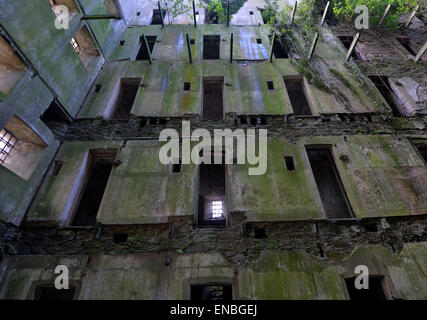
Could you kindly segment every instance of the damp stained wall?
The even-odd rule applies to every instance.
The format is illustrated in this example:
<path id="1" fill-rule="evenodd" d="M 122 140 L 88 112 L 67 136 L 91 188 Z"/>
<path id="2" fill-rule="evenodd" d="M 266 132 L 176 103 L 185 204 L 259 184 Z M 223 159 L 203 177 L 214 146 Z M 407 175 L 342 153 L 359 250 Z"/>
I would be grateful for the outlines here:
<path id="1" fill-rule="evenodd" d="M 427 199 L 425 194 L 427 171 L 423 161 L 408 140 L 388 135 L 375 136 L 350 136 L 346 142 L 343 137 L 305 137 L 292 143 L 284 139 L 272 138 L 268 140 L 268 164 L 266 174 L 249 176 L 250 164 L 232 164 L 226 166 L 226 176 L 228 207 L 230 214 L 244 212 L 248 222 L 326 219 L 305 149 L 305 145 L 330 145 L 338 171 L 356 218 L 415 215 L 424 213 L 427 208 Z M 121 161 L 120 165 L 113 168 L 97 218 L 100 224 L 125 224 L 166 223 L 171 216 L 193 216 L 196 206 L 198 168 L 195 164 L 183 165 L 180 173 L 173 173 L 170 165 L 163 165 L 158 158 L 162 144 L 157 141 L 128 141 L 124 147 L 120 141 L 108 142 L 65 142 L 56 160 L 66 161 L 59 176 L 50 176 L 45 181 L 27 220 L 33 223 L 49 223 L 64 225 L 70 218 L 70 205 L 78 200 L 78 189 L 81 184 L 88 153 L 90 149 L 120 148 L 116 159 Z M 284 155 L 294 157 L 295 171 L 287 171 L 284 162 Z"/>
<path id="2" fill-rule="evenodd" d="M 2 285 L 0 296 L 4 299 L 32 299 L 37 285 L 53 283 L 56 276 L 54 270 L 57 265 L 68 265 L 70 272 L 70 284 L 77 287 L 75 299 L 91 300 L 108 299 L 153 299 L 170 300 L 190 299 L 190 286 L 210 281 L 233 285 L 233 299 L 261 300 L 270 299 L 284 300 L 295 299 L 309 300 L 332 299 L 344 300 L 349 298 L 344 279 L 354 277 L 354 268 L 360 264 L 368 266 L 371 275 L 383 276 L 387 296 L 391 299 L 416 299 L 423 300 L 427 298 L 427 283 L 424 275 L 426 263 L 426 242 L 413 244 L 406 244 L 400 254 L 394 253 L 380 246 L 366 246 L 356 249 L 347 257 L 334 261 L 323 261 L 302 251 L 264 251 L 256 261 L 248 266 L 235 266 L 224 258 L 220 253 L 169 254 L 124 255 L 108 256 L 104 255 L 90 256 L 23 256 L 11 257 Z"/>

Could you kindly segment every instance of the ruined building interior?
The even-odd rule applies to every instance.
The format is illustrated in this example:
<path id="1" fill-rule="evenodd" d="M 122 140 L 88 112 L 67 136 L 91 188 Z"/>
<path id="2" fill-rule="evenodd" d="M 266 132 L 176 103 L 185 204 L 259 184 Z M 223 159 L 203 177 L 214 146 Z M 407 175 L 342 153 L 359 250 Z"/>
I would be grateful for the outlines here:
<path id="1" fill-rule="evenodd" d="M 262 0 L 239 1 L 239 7 L 232 12 L 229 23 L 206 23 L 207 11 L 196 2 L 196 14 L 175 15 L 158 7 L 157 0 L 0 0 L 0 299 L 158 299 L 162 300 L 371 299 L 427 300 L 427 54 L 418 56 L 425 49 L 427 14 L 420 9 L 408 26 L 396 30 L 363 30 L 349 57 L 356 31 L 339 25 L 330 20 L 316 26 L 319 36 L 311 59 L 306 59 L 313 37 L 303 37 L 297 24 L 291 27 L 293 38 L 278 37 L 262 17 Z M 249 164 L 185 164 L 179 159 L 169 166 L 159 162 L 160 132 L 167 127 L 181 133 L 183 120 L 190 121 L 192 129 L 268 129 L 268 166 L 265 175 L 248 175 Z M 353 290 L 356 266 L 368 266 L 370 289 L 361 291 Z M 69 268 L 70 290 L 56 290 L 54 284 L 58 264 Z M 69 29 L 56 29 L 55 7 L 66 4 L 70 13 Z M 281 9 L 296 2 L 292 0 L 278 1 Z M 224 157 L 221 152 L 205 150 L 213 156 Z"/>

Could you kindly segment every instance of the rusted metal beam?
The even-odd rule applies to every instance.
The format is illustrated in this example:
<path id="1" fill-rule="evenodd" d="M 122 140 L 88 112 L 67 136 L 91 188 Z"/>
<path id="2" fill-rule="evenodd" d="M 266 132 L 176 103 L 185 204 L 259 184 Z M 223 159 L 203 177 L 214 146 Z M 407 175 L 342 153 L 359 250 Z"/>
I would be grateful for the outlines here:
<path id="1" fill-rule="evenodd" d="M 270 63 L 272 62 L 273 58 L 273 52 L 274 44 L 276 36 L 276 35 L 277 34 L 273 33 L 271 45 L 269 55 L 269 59 Z"/>
<path id="2" fill-rule="evenodd" d="M 321 26 L 323 26 L 326 19 L 327 14 L 329 9 L 330 3 L 330 1 L 328 1 L 324 11 L 323 16 L 321 22 Z"/>
<path id="3" fill-rule="evenodd" d="M 162 25 L 163 28 L 164 26 L 164 18 L 162 9 L 160 3 L 160 1 L 158 1 L 158 7 L 161 19 Z"/>
<path id="4" fill-rule="evenodd" d="M 195 6 L 195 1 L 193 0 L 192 2 L 193 10 L 194 26 L 197 27 L 196 11 Z"/>
<path id="5" fill-rule="evenodd" d="M 313 40 L 309 53 L 308 60 L 312 60 L 311 59 L 315 51 L 316 46 L 318 42 L 319 34 L 320 33 L 316 33 L 316 34 Z"/>
<path id="6" fill-rule="evenodd" d="M 379 25 L 380 27 L 383 23 L 390 10 L 391 6 L 391 4 L 387 4 L 389 5 L 387 6 L 383 15 L 379 23 Z"/>
<path id="7" fill-rule="evenodd" d="M 353 41 L 349 49 L 346 57 L 346 61 L 350 61 L 349 60 L 358 42 L 360 37 L 360 33 L 357 33 L 353 40 Z"/>
<path id="8" fill-rule="evenodd" d="M 297 8 L 298 3 L 296 0 L 294 6 L 291 17 L 291 25 L 293 24 Z"/>
<path id="9" fill-rule="evenodd" d="M 233 45 L 234 39 L 233 41 L 234 35 L 235 34 L 231 33 L 230 48 L 230 63 L 234 62 L 233 61 Z"/>
<path id="10" fill-rule="evenodd" d="M 413 19 L 418 11 L 420 7 L 420 5 L 417 5 L 412 13 L 409 18 L 408 22 L 406 24 L 405 28 L 408 28 L 410 24 L 411 24 Z"/>
<path id="11" fill-rule="evenodd" d="M 148 55 L 149 63 L 152 64 L 152 58 L 150 49 L 148 43 L 147 39 L 145 35 L 142 35 L 143 39 Z"/>
<path id="12" fill-rule="evenodd" d="M 427 42 L 426 42 L 417 55 L 414 59 L 415 62 L 418 62 L 425 53 L 427 50 Z"/>
<path id="13" fill-rule="evenodd" d="M 227 3 L 227 27 L 229 27 L 230 17 L 230 0 L 228 0 Z"/>
<path id="14" fill-rule="evenodd" d="M 81 20 L 105 20 L 109 19 L 120 20 L 121 18 L 120 16 L 110 15 L 86 15 L 82 17 Z"/>
<path id="15" fill-rule="evenodd" d="M 191 48 L 190 41 L 188 33 L 186 35 L 187 48 L 188 48 L 189 59 L 190 65 L 193 61 L 192 62 L 192 57 Z"/>

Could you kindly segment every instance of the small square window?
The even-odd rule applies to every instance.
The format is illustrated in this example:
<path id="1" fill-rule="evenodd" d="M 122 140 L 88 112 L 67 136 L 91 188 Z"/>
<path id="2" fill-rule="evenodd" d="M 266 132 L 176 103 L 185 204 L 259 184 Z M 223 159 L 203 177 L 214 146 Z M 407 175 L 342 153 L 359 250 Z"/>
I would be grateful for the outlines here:
<path id="1" fill-rule="evenodd" d="M 262 39 L 258 38 L 259 39 L 256 39 L 257 44 L 262 44 Z"/>
<path id="2" fill-rule="evenodd" d="M 255 228 L 254 231 L 254 238 L 257 239 L 262 239 L 267 237 L 266 233 L 266 229 L 264 228 Z"/>
<path id="3" fill-rule="evenodd" d="M 190 91 L 191 87 L 191 82 L 184 82 L 184 91 Z"/>
<path id="4" fill-rule="evenodd" d="M 285 164 L 288 171 L 293 171 L 295 170 L 295 166 L 293 157 L 289 156 L 285 156 L 284 159 L 285 157 Z"/>
<path id="5" fill-rule="evenodd" d="M 267 85 L 269 90 L 274 90 L 274 85 L 273 81 L 267 81 Z"/>
<path id="6" fill-rule="evenodd" d="M 141 14 L 141 12 L 137 12 L 137 14 L 135 15 L 140 16 Z"/>
<path id="7" fill-rule="evenodd" d="M 95 89 L 95 93 L 99 93 L 102 87 L 102 84 L 96 84 Z"/>
<path id="8" fill-rule="evenodd" d="M 195 39 L 190 39 L 190 44 L 193 45 L 195 44 Z"/>
<path id="9" fill-rule="evenodd" d="M 125 44 L 125 40 L 121 40 L 120 42 L 120 46 L 123 46 Z"/>
<path id="10" fill-rule="evenodd" d="M 113 242 L 116 243 L 121 243 L 126 242 L 128 238 L 128 234 L 114 234 L 113 237 Z"/>
<path id="11" fill-rule="evenodd" d="M 181 160 L 180 158 L 178 163 L 173 163 L 172 166 L 172 172 L 175 173 L 179 173 L 181 170 Z"/>
<path id="12" fill-rule="evenodd" d="M 253 11 L 249 11 L 250 16 L 251 15 L 254 15 L 254 12 Z"/>

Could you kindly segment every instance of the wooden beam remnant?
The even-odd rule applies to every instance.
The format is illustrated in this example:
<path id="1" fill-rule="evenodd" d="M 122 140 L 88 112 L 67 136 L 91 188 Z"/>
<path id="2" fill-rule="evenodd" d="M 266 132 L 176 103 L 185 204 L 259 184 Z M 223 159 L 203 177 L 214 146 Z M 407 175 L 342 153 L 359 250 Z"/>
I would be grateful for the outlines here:
<path id="1" fill-rule="evenodd" d="M 353 41 L 347 53 L 346 60 L 346 61 L 350 61 L 349 60 L 358 42 L 360 37 L 360 33 L 357 33 L 353 40 Z"/>
<path id="2" fill-rule="evenodd" d="M 420 7 L 420 5 L 417 5 L 410 16 L 408 22 L 406 24 L 405 28 L 408 28 L 410 24 L 411 24 L 413 19 L 418 11 Z"/>
<path id="3" fill-rule="evenodd" d="M 325 22 L 327 14 L 329 9 L 330 3 L 330 1 L 328 1 L 323 14 L 321 22 L 321 26 L 323 26 Z"/>
<path id="4" fill-rule="evenodd" d="M 164 27 L 164 18 L 162 9 L 160 3 L 160 1 L 158 1 L 158 7 L 161 19 L 162 25 L 163 29 Z"/>
<path id="5" fill-rule="evenodd" d="M 388 4 L 388 5 L 385 10 L 381 19 L 379 23 L 379 25 L 380 27 L 383 23 L 390 10 L 391 6 L 391 4 Z"/>
<path id="6" fill-rule="evenodd" d="M 151 53 L 147 39 L 145 35 L 142 35 L 145 46 L 147 51 L 149 62 L 151 65 L 152 63 L 152 58 Z"/>
<path id="7" fill-rule="evenodd" d="M 191 46 L 189 36 L 187 32 L 186 36 L 187 48 L 188 48 L 189 60 L 190 64 L 192 63 L 192 59 Z"/>
<path id="8" fill-rule="evenodd" d="M 230 63 L 234 62 L 233 61 L 233 42 L 234 34 L 232 33 L 231 32 L 230 48 Z"/>
<path id="9" fill-rule="evenodd" d="M 427 42 L 426 42 L 417 55 L 414 59 L 415 62 L 418 62 L 425 53 L 427 50 Z"/>
<path id="10" fill-rule="evenodd" d="M 273 33 L 271 44 L 269 55 L 269 58 L 270 64 L 273 60 L 273 52 L 274 44 L 276 36 L 276 35 L 277 34 Z"/>
<path id="11" fill-rule="evenodd" d="M 297 8 L 298 3 L 296 0 L 294 6 L 291 17 L 291 25 L 293 24 Z"/>
<path id="12" fill-rule="evenodd" d="M 193 10 L 194 26 L 197 27 L 196 11 L 195 6 L 195 1 L 193 0 L 192 2 Z"/>
<path id="13" fill-rule="evenodd" d="M 319 33 L 316 33 L 316 34 L 313 40 L 309 53 L 308 60 L 312 60 L 311 59 L 315 51 L 316 46 L 318 42 L 319 37 Z"/>

